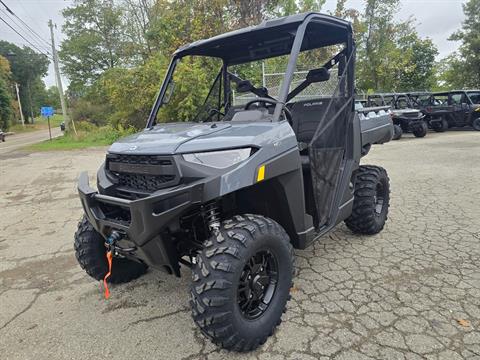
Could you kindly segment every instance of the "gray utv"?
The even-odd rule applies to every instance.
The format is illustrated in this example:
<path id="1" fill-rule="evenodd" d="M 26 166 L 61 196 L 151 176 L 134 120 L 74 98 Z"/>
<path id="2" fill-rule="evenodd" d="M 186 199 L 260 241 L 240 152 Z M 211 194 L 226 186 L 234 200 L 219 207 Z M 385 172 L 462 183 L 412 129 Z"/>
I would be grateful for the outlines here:
<path id="1" fill-rule="evenodd" d="M 390 116 L 356 113 L 354 106 L 354 82 L 355 50 L 351 24 L 335 17 L 314 13 L 308 13 L 267 21 L 258 25 L 192 43 L 176 50 L 144 130 L 112 145 L 97 175 L 97 191 L 90 187 L 86 173 L 80 174 L 78 189 L 85 214 L 75 235 L 76 256 L 82 268 L 94 279 L 118 283 L 129 281 L 145 273 L 149 267 L 179 276 L 181 264 L 191 269 L 193 276 L 190 292 L 193 319 L 203 333 L 216 344 L 228 350 L 249 351 L 264 343 L 279 324 L 289 298 L 294 272 L 294 249 L 304 249 L 343 221 L 352 232 L 369 235 L 379 233 L 386 222 L 389 203 L 389 180 L 384 168 L 358 164 L 373 144 L 388 142 L 394 133 Z M 212 78 L 208 95 L 196 88 L 179 83 L 191 73 L 190 60 L 200 62 L 205 69 L 210 69 L 212 59 L 220 63 L 214 74 L 196 78 L 197 83 Z M 256 71 L 268 66 L 282 67 L 280 83 L 268 84 L 266 73 Z M 107 259 L 113 257 L 110 275 Z M 195 115 L 185 119 L 193 107 Z M 185 91 L 191 91 L 193 97 L 186 97 Z M 187 75 L 175 76 L 182 69 Z"/>
<path id="2" fill-rule="evenodd" d="M 404 93 L 392 93 L 390 94 L 374 94 L 368 96 L 368 104 L 371 106 L 391 106 L 392 117 L 394 128 L 394 134 L 392 140 L 398 140 L 402 137 L 403 133 L 412 133 L 415 137 L 420 138 L 427 136 L 428 127 L 425 116 L 420 109 L 414 107 L 415 103 L 410 98 L 408 94 Z"/>

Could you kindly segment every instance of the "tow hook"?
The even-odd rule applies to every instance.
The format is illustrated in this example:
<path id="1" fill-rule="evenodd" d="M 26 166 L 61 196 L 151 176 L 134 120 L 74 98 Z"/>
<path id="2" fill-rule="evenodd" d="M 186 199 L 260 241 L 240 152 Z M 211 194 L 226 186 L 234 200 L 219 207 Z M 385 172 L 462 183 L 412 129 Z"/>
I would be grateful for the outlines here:
<path id="1" fill-rule="evenodd" d="M 122 235 L 117 231 L 112 231 L 105 241 L 105 244 L 108 250 L 114 250 L 115 248 L 115 243 L 122 239 Z"/>
<path id="2" fill-rule="evenodd" d="M 135 251 L 136 247 L 123 248 L 115 244 L 126 236 L 120 232 L 113 230 L 107 238 L 105 242 L 105 246 L 107 249 L 107 251 L 111 251 L 114 256 L 121 256 Z"/>

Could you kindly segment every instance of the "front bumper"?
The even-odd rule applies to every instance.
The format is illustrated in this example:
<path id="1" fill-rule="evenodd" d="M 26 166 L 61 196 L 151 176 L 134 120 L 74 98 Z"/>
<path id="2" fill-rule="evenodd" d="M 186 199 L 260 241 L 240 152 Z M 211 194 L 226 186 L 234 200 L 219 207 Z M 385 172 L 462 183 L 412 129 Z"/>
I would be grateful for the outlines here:
<path id="1" fill-rule="evenodd" d="M 418 128 L 420 128 L 425 120 L 425 115 L 421 115 L 416 117 L 402 116 L 403 115 L 394 116 L 393 120 L 394 124 L 399 125 L 401 126 L 403 130 L 412 131 Z"/>
<path id="2" fill-rule="evenodd" d="M 85 214 L 92 225 L 104 238 L 108 237 L 113 230 L 119 231 L 129 241 L 134 244 L 135 250 L 133 255 L 153 267 L 166 270 L 178 274 L 179 268 L 175 245 L 165 231 L 167 225 L 177 218 L 192 206 L 202 202 L 204 183 L 195 183 L 188 185 L 180 185 L 173 188 L 161 190 L 147 197 L 135 200 L 131 200 L 100 194 L 94 189 L 90 187 L 87 172 L 82 172 L 79 177 L 78 190 L 80 198 Z M 108 209 L 120 208 L 128 214 L 127 218 L 121 220 L 109 216 Z"/>

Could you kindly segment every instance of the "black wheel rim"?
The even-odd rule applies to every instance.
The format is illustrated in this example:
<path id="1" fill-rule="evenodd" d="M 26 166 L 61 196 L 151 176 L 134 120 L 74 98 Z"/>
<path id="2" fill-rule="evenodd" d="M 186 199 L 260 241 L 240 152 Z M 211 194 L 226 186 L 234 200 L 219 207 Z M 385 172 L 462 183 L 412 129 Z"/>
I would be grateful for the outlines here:
<path id="1" fill-rule="evenodd" d="M 261 250 L 254 254 L 247 262 L 241 274 L 237 293 L 238 305 L 242 314 L 245 318 L 250 320 L 255 319 L 263 315 L 272 301 L 278 282 L 278 265 L 275 256 L 270 252 L 266 250 Z"/>
<path id="2" fill-rule="evenodd" d="M 374 199 L 375 203 L 375 213 L 378 217 L 381 214 L 384 206 L 385 198 L 385 189 L 382 183 L 378 183 L 376 187 L 376 194 Z"/>

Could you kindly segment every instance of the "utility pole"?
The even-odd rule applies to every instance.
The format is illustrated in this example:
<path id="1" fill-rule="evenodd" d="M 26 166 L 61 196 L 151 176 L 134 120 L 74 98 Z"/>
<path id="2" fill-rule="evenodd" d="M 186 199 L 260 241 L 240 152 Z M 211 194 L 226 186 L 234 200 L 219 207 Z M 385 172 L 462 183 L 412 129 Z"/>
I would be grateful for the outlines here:
<path id="1" fill-rule="evenodd" d="M 25 127 L 24 115 L 23 114 L 21 103 L 19 92 L 19 88 L 18 83 L 15 83 L 15 85 L 17 97 L 20 113 L 22 124 L 23 127 Z"/>
<path id="2" fill-rule="evenodd" d="M 67 114 L 67 110 L 65 101 L 64 96 L 63 87 L 61 79 L 58 61 L 58 58 L 55 45 L 54 38 L 53 25 L 52 20 L 49 20 L 48 25 L 50 28 L 51 38 L 52 52 L 54 67 L 57 83 L 60 99 L 65 126 L 67 132 L 70 128 L 70 121 Z M 73 128 L 76 134 L 74 125 Z"/>

